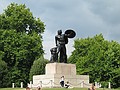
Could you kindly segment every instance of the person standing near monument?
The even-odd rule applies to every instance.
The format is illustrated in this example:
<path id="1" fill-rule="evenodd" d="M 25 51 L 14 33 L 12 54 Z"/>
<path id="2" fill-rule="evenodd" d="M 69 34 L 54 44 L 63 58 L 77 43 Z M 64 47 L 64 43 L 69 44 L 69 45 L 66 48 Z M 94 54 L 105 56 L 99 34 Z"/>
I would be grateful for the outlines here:
<path id="1" fill-rule="evenodd" d="M 64 76 L 62 76 L 60 82 L 61 87 L 64 87 Z"/>
<path id="2" fill-rule="evenodd" d="M 66 34 L 62 34 L 62 30 L 58 30 L 58 35 L 55 36 L 55 42 L 57 47 L 57 51 L 59 52 L 56 52 L 60 54 L 59 58 L 61 59 L 59 59 L 61 63 L 62 62 L 67 63 L 67 57 L 66 52 L 66 48 L 65 44 L 69 43 L 68 42 L 68 36 L 67 38 Z"/>

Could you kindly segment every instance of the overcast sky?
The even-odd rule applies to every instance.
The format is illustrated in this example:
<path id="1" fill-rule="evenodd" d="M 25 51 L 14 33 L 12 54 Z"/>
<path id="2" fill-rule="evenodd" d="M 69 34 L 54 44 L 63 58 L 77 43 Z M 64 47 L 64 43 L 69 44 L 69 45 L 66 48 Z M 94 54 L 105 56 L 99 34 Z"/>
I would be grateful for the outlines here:
<path id="1" fill-rule="evenodd" d="M 92 37 L 98 34 L 102 33 L 105 39 L 110 40 L 114 40 L 118 42 L 120 42 L 120 0 L 0 0 L 0 14 L 4 12 L 3 11 L 10 3 L 14 2 L 20 4 L 24 4 L 30 9 L 34 16 L 35 17 L 40 18 L 45 24 L 46 25 L 44 34 L 43 35 L 43 45 L 45 52 L 45 58 L 48 59 L 50 58 L 50 49 L 55 46 L 55 42 L 54 38 L 57 33 L 57 29 L 58 30 L 62 29 L 63 32 L 68 29 L 74 29 L 77 35 L 74 39 L 69 39 L 69 43 L 66 45 L 67 49 L 67 53 L 68 57 L 72 54 L 70 53 L 75 49 L 73 48 L 74 40 L 77 38 L 83 38 Z"/>

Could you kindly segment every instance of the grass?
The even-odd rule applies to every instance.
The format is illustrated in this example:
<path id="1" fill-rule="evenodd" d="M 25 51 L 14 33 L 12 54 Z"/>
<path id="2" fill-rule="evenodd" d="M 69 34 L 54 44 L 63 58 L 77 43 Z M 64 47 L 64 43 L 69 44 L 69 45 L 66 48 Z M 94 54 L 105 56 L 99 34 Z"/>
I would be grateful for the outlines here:
<path id="1" fill-rule="evenodd" d="M 0 90 L 27 90 L 25 88 L 21 89 L 22 88 L 0 88 Z"/>
<path id="2" fill-rule="evenodd" d="M 68 89 L 64 88 L 42 88 L 42 90 L 89 90 L 86 88 L 72 88 Z M 0 88 L 0 90 L 27 90 L 25 88 L 21 89 L 22 88 Z M 106 89 L 100 88 L 95 90 L 120 90 L 120 88 L 118 89 Z M 33 89 L 31 90 L 35 90 L 37 89 Z"/>
<path id="3" fill-rule="evenodd" d="M 62 88 L 45 88 L 41 90 L 88 90 L 88 88 L 68 88 L 70 89 Z M 120 89 L 109 89 L 105 88 L 107 89 L 100 88 L 95 90 L 120 90 Z"/>

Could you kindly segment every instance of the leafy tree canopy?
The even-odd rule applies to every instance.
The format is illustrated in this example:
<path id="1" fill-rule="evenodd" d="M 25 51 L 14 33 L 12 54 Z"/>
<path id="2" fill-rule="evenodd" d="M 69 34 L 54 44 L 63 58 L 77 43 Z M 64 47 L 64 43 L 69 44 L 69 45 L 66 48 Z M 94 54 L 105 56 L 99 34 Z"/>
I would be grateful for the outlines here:
<path id="1" fill-rule="evenodd" d="M 19 5 L 15 3 L 11 3 L 7 8 L 8 9 L 5 9 L 3 14 L 0 15 L 0 21 L 1 19 L 0 24 L 0 29 L 8 29 L 6 30 L 14 29 L 18 32 L 25 32 L 30 33 L 35 32 L 40 33 L 44 32 L 45 26 L 43 22 L 38 18 L 33 17 L 33 15 L 29 8 L 26 8 L 26 6 L 22 4 Z"/>
<path id="2" fill-rule="evenodd" d="M 7 68 L 7 64 L 3 61 L 0 59 L 0 86 L 2 87 L 7 83 L 5 81 L 7 72 L 8 72 Z"/>
<path id="3" fill-rule="evenodd" d="M 45 74 L 45 67 L 48 62 L 48 60 L 44 59 L 42 55 L 39 59 L 35 60 L 31 68 L 30 73 L 30 80 L 32 80 L 33 75 L 38 75 Z"/>
<path id="4" fill-rule="evenodd" d="M 0 15 L 0 59 L 6 63 L 8 71 L 6 77 L 8 77 L 6 80 L 7 84 L 3 87 L 7 86 L 11 86 L 11 83 L 17 83 L 19 86 L 21 81 L 25 83 L 27 83 L 29 79 L 29 75 L 30 69 L 33 64 L 34 60 L 38 59 L 39 57 L 43 55 L 44 51 L 43 52 L 42 39 L 41 33 L 43 33 L 45 28 L 44 28 L 45 26 L 43 22 L 38 18 L 37 19 L 34 17 L 33 16 L 29 9 L 24 5 L 20 4 L 20 5 L 13 3 L 11 3 L 4 11 L 4 13 Z"/>
<path id="5" fill-rule="evenodd" d="M 75 42 L 74 46 L 75 50 L 73 51 L 71 56 L 70 57 L 68 61 L 71 63 L 75 63 L 77 67 L 77 73 L 80 74 L 85 74 L 90 75 L 90 81 L 93 82 L 97 81 L 98 82 L 105 83 L 103 82 L 109 83 L 107 82 L 112 82 L 112 87 L 120 87 L 120 55 L 120 44 L 114 41 L 108 41 L 104 39 L 102 34 L 98 35 L 97 35 L 92 38 L 89 37 L 84 39 L 79 39 L 75 40 Z"/>

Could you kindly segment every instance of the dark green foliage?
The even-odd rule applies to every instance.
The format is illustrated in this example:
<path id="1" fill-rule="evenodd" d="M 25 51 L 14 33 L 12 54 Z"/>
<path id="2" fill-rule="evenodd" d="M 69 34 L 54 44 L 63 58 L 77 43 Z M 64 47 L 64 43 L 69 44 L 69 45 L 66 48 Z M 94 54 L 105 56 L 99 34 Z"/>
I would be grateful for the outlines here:
<path id="1" fill-rule="evenodd" d="M 46 60 L 42 57 L 37 60 L 35 60 L 31 68 L 30 73 L 30 80 L 32 80 L 33 75 L 38 75 L 45 74 L 45 67 L 48 62 L 48 60 Z"/>
<path id="2" fill-rule="evenodd" d="M 1 87 L 5 86 L 6 82 L 7 81 L 5 81 L 8 70 L 7 69 L 7 64 L 3 61 L 0 59 L 0 85 Z"/>
<path id="3" fill-rule="evenodd" d="M 120 44 L 116 42 L 112 41 L 111 42 L 104 39 L 101 33 L 100 35 L 96 35 L 96 36 L 92 38 L 80 39 L 75 40 L 75 46 L 74 44 L 75 49 L 72 53 L 72 54 L 69 59 L 69 62 L 74 63 L 76 64 L 77 68 L 77 73 L 80 74 L 85 74 L 90 75 L 90 82 L 95 82 L 95 81 L 103 83 L 107 83 L 110 82 L 112 83 L 112 87 L 120 87 L 120 55 Z"/>
<path id="4" fill-rule="evenodd" d="M 0 59 L 5 62 L 7 66 L 8 72 L 6 76 L 6 82 L 7 82 L 4 86 L 0 86 L 1 87 L 11 86 L 12 82 L 16 83 L 17 86 L 20 85 L 20 82 L 24 82 L 24 84 L 27 84 L 29 79 L 29 74 L 31 67 L 33 64 L 34 60 L 38 59 L 39 57 L 43 55 L 44 51 L 43 52 L 42 39 L 41 33 L 44 31 L 44 26 L 43 21 L 42 23 L 38 17 L 38 19 L 34 18 L 32 14 L 29 9 L 27 9 L 25 5 L 20 5 L 13 3 L 7 7 L 7 8 L 4 13 L 0 15 Z"/>
<path id="5" fill-rule="evenodd" d="M 26 32 L 30 33 L 34 32 L 41 33 L 44 31 L 44 25 L 39 18 L 35 19 L 37 18 L 33 17 L 32 13 L 31 13 L 29 8 L 26 8 L 26 6 L 22 4 L 20 5 L 13 3 L 12 3 L 7 7 L 8 8 L 3 11 L 5 11 L 4 13 L 0 15 L 0 22 L 1 20 L 0 25 L 0 29 L 8 29 L 6 30 L 14 29 L 18 32 Z"/>
<path id="6" fill-rule="evenodd" d="M 39 58 L 42 54 L 43 55 L 42 43 L 39 37 L 40 36 L 35 33 L 32 34 L 34 35 L 29 35 L 25 33 L 18 33 L 14 30 L 8 30 L 8 31 L 6 30 L 2 32 L 2 29 L 1 31 L 0 31 L 3 34 L 0 36 L 1 40 L 0 39 L 1 44 L 0 45 L 2 48 L 0 48 L 1 51 L 4 52 L 2 57 L 2 61 L 3 59 L 7 64 L 9 71 L 8 75 L 9 79 L 8 80 L 10 81 L 10 85 L 12 82 L 18 83 L 20 86 L 20 82 L 23 81 L 25 83 L 29 82 L 28 81 L 30 69 L 35 59 Z"/>

